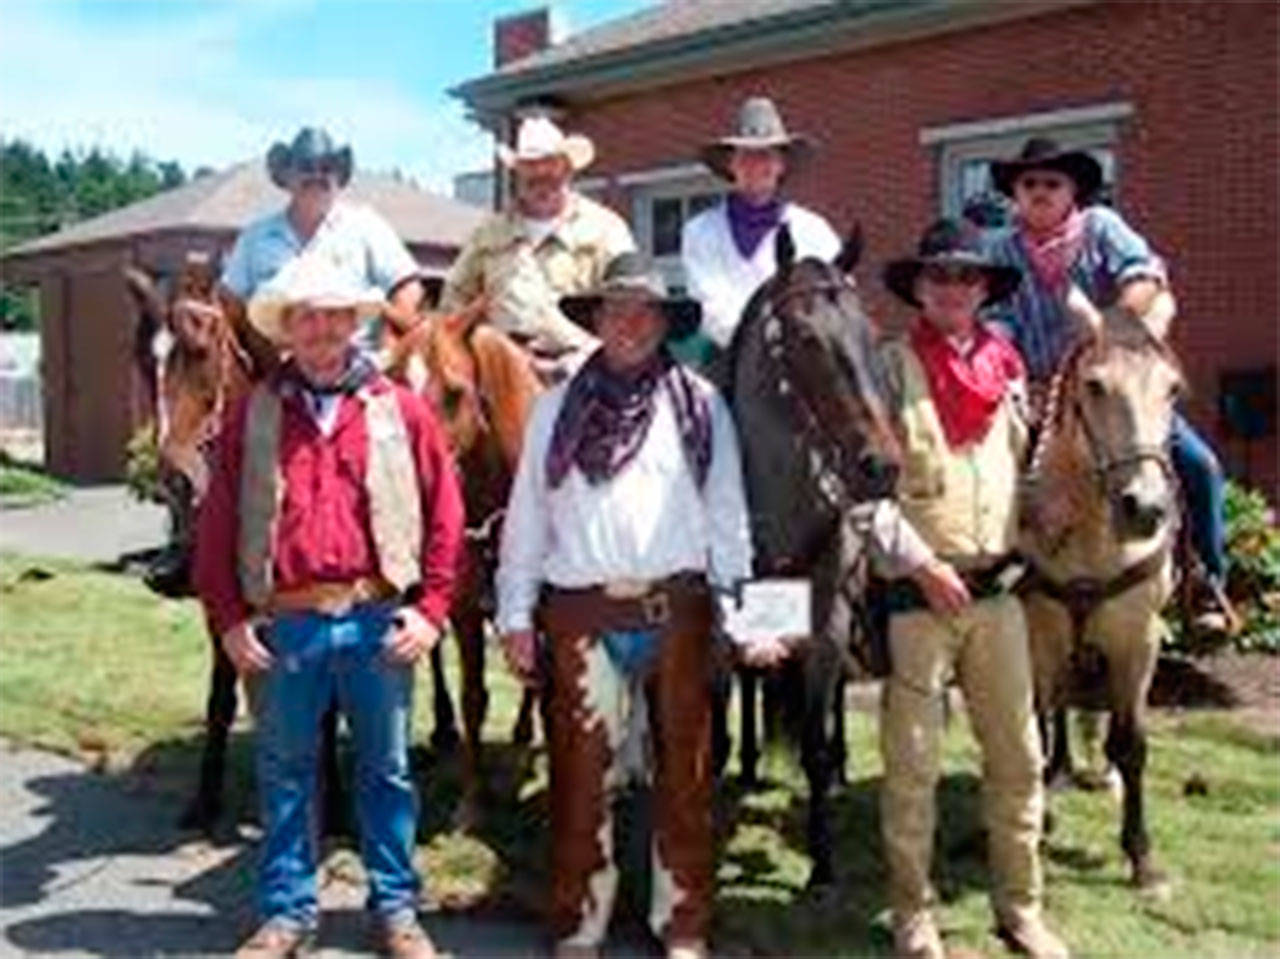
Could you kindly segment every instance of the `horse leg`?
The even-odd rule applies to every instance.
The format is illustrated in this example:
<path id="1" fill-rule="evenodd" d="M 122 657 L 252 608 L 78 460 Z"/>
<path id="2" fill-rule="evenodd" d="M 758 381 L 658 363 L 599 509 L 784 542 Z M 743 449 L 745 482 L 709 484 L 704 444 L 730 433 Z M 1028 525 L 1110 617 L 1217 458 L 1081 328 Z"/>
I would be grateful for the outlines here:
<path id="1" fill-rule="evenodd" d="M 459 738 L 454 707 L 445 674 L 442 646 L 437 642 L 430 655 L 433 697 L 433 731 L 430 738 L 431 747 L 438 753 L 448 753 L 458 746 Z"/>
<path id="2" fill-rule="evenodd" d="M 1068 713 L 1065 706 L 1059 705 L 1051 711 L 1051 727 L 1048 731 L 1048 738 L 1043 740 L 1047 755 L 1044 776 L 1044 783 L 1051 788 L 1065 787 L 1072 782 L 1073 766 L 1069 738 Z M 1046 731 L 1042 724 L 1041 733 L 1044 738 Z"/>
<path id="3" fill-rule="evenodd" d="M 756 671 L 749 669 L 743 669 L 739 673 L 741 739 L 740 756 L 742 785 L 749 789 L 756 789 L 760 784 L 757 773 L 759 750 L 756 723 L 756 703 L 759 677 Z"/>
<path id="4" fill-rule="evenodd" d="M 846 737 L 845 693 L 846 687 L 846 678 L 842 676 L 837 680 L 832 708 L 832 724 L 831 755 L 832 777 L 834 783 L 841 787 L 848 786 L 847 764 L 848 756 Z"/>
<path id="5" fill-rule="evenodd" d="M 514 744 L 521 746 L 528 746 L 533 742 L 534 732 L 533 721 L 537 700 L 535 691 L 525 687 L 523 691 L 517 719 L 512 732 L 512 740 Z"/>
<path id="6" fill-rule="evenodd" d="M 225 777 L 226 752 L 230 729 L 234 721 L 237 707 L 236 672 L 217 635 L 210 626 L 207 630 L 211 645 L 212 658 L 209 690 L 206 702 L 205 727 L 205 740 L 202 752 L 197 790 L 179 818 L 179 827 L 186 829 L 198 829 L 207 833 L 221 816 Z"/>
<path id="7" fill-rule="evenodd" d="M 828 704 L 824 703 L 818 708 L 806 708 L 802 732 L 801 757 L 808 784 L 809 798 L 807 825 L 807 845 L 812 864 L 807 886 L 812 891 L 821 893 L 834 883 L 829 797 L 833 768 L 830 740 L 826 729 L 829 712 Z"/>
<path id="8" fill-rule="evenodd" d="M 485 658 L 484 637 L 484 613 L 475 603 L 465 602 L 463 608 L 455 611 L 455 633 L 457 637 L 462 669 L 462 703 L 464 732 L 462 774 L 462 793 L 454 824 L 464 831 L 472 829 L 477 821 L 479 812 L 481 746 L 482 731 L 487 712 L 488 696 L 484 681 Z"/>
<path id="9" fill-rule="evenodd" d="M 1151 890 L 1166 882 L 1167 877 L 1152 861 L 1149 837 L 1146 829 L 1143 790 L 1143 776 L 1147 751 L 1146 732 L 1135 711 L 1117 710 L 1112 713 L 1105 748 L 1106 755 L 1120 772 L 1123 784 L 1122 826 L 1120 844 L 1130 861 L 1132 882 L 1142 890 Z"/>
<path id="10" fill-rule="evenodd" d="M 717 669 L 712 678 L 711 746 L 712 750 L 713 774 L 716 780 L 721 780 L 728 763 L 732 747 L 728 724 L 728 716 L 732 687 L 733 673 L 732 669 Z"/>

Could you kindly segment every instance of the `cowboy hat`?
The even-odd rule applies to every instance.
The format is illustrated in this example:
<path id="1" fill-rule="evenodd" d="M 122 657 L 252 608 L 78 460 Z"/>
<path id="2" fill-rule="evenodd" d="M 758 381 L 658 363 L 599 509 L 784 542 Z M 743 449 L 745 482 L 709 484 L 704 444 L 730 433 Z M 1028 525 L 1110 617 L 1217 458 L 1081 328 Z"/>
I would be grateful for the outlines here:
<path id="1" fill-rule="evenodd" d="M 295 172 L 329 171 L 333 173 L 340 188 L 349 182 L 353 167 L 353 157 L 350 145 L 338 148 L 327 132 L 321 128 L 304 127 L 297 134 L 291 144 L 277 142 L 268 151 L 266 163 L 271 180 L 277 187 L 288 189 L 290 175 Z"/>
<path id="2" fill-rule="evenodd" d="M 703 146 L 699 152 L 699 157 L 706 166 L 723 179 L 733 181 L 733 175 L 729 167 L 730 159 L 735 149 L 761 149 L 774 148 L 780 150 L 786 159 L 789 170 L 808 157 L 813 150 L 813 143 L 806 135 L 788 133 L 773 101 L 766 97 L 752 97 L 742 103 L 736 115 L 734 131 Z"/>
<path id="3" fill-rule="evenodd" d="M 308 254 L 287 262 L 272 278 L 261 286 L 248 303 L 246 313 L 249 322 L 271 341 L 279 343 L 282 338 L 282 319 L 286 310 L 296 306 L 306 306 L 317 309 L 352 309 L 359 318 L 378 316 L 385 304 L 385 298 L 377 289 L 356 285 L 330 262 L 317 254 Z"/>
<path id="4" fill-rule="evenodd" d="M 595 147 L 590 139 L 579 134 L 567 135 L 547 117 L 537 116 L 523 119 L 518 130 L 515 149 L 501 142 L 496 147 L 499 160 L 509 168 L 522 161 L 534 161 L 556 156 L 564 156 L 574 171 L 580 170 L 589 165 L 595 157 Z"/>
<path id="5" fill-rule="evenodd" d="M 971 267 L 980 270 L 986 279 L 987 291 L 984 305 L 996 302 L 1013 293 L 1021 282 L 1022 272 L 1015 267 L 996 264 L 980 250 L 976 234 L 966 230 L 955 220 L 944 218 L 936 221 L 927 228 L 919 241 L 917 255 L 892 261 L 884 269 L 883 280 L 887 288 L 901 299 L 918 309 L 921 305 L 915 293 L 915 284 L 920 272 L 928 266 Z"/>
<path id="6" fill-rule="evenodd" d="M 1015 182 L 1025 172 L 1038 169 L 1059 172 L 1067 176 L 1074 182 L 1077 202 L 1083 203 L 1093 196 L 1102 184 L 1103 174 L 1100 164 L 1087 152 L 1080 150 L 1063 150 L 1055 140 L 1047 137 L 1033 137 L 1027 140 L 1018 156 L 1010 160 L 994 160 L 990 167 L 992 180 L 998 191 L 1013 197 Z"/>
<path id="7" fill-rule="evenodd" d="M 649 260 L 640 253 L 627 252 L 618 255 L 606 266 L 600 282 L 587 293 L 562 297 L 559 302 L 560 309 L 569 319 L 586 329 L 593 331 L 598 310 L 605 297 L 642 292 L 657 306 L 667 322 L 667 339 L 682 339 L 696 331 L 701 321 L 701 307 L 698 301 L 688 297 L 675 297 L 668 295 L 665 282 Z"/>

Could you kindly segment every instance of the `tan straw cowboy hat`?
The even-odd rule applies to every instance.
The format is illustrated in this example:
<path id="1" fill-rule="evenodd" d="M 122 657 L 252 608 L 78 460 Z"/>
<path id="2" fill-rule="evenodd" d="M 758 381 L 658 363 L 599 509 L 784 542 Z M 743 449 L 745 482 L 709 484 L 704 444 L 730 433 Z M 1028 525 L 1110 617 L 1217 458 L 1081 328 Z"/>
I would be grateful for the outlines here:
<path id="1" fill-rule="evenodd" d="M 497 146 L 497 153 L 500 160 L 506 167 L 512 167 L 519 162 L 545 159 L 556 156 L 565 156 L 574 171 L 580 170 L 589 165 L 595 157 L 595 147 L 590 139 L 579 134 L 567 135 L 547 117 L 538 116 L 523 119 L 518 130 L 515 149 L 501 142 Z"/>
<path id="2" fill-rule="evenodd" d="M 700 160 L 721 178 L 732 181 L 734 176 L 727 165 L 735 149 L 761 149 L 774 148 L 780 150 L 786 159 L 789 172 L 811 155 L 814 146 L 809 136 L 787 132 L 775 103 L 767 97 L 752 97 L 743 102 L 736 114 L 734 131 L 703 146 L 699 152 Z"/>
<path id="3" fill-rule="evenodd" d="M 286 309 L 297 306 L 307 306 L 318 309 L 353 309 L 359 318 L 378 316 L 385 304 L 385 299 L 381 292 L 373 288 L 354 285 L 343 273 L 321 255 L 310 254 L 300 256 L 284 265 L 272 279 L 263 284 L 250 300 L 246 309 L 248 321 L 265 336 L 277 344 L 282 338 L 282 319 Z"/>

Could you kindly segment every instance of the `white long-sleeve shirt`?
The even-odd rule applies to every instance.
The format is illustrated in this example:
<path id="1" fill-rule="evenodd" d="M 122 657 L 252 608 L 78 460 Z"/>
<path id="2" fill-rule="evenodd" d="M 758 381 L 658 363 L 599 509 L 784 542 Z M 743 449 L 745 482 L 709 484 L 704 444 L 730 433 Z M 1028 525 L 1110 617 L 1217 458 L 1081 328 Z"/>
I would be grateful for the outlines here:
<path id="1" fill-rule="evenodd" d="M 502 633 L 531 628 L 540 587 L 545 582 L 562 588 L 580 588 L 623 579 L 655 580 L 686 570 L 704 570 L 713 586 L 729 590 L 750 576 L 752 556 L 748 516 L 735 428 L 726 404 L 710 384 L 695 375 L 695 384 L 709 399 L 711 410 L 712 458 L 704 486 L 699 490 L 682 445 L 674 408 L 664 386 L 657 389 L 655 412 L 640 450 L 616 475 L 597 485 L 591 485 L 575 465 L 556 489 L 549 488 L 546 475 L 547 452 L 568 384 L 563 383 L 539 398 L 532 412 L 504 523 L 496 582 L 498 603 L 497 626 Z"/>
<path id="2" fill-rule="evenodd" d="M 690 294 L 702 305 L 702 332 L 723 349 L 729 345 L 747 302 L 756 289 L 776 272 L 775 241 L 777 229 L 769 232 L 760 243 L 751 258 L 744 258 L 735 246 L 729 222 L 727 203 L 721 203 L 688 220 L 682 230 L 681 254 Z M 841 240 L 822 217 L 798 205 L 787 203 L 782 218 L 789 225 L 798 258 L 814 256 L 827 261 L 833 260 L 840 251 Z"/>

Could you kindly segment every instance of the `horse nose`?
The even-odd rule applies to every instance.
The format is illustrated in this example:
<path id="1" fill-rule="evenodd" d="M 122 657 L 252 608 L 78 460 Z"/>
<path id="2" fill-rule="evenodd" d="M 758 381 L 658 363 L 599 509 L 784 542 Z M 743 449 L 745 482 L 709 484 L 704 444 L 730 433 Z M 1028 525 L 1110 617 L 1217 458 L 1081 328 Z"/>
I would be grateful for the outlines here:
<path id="1" fill-rule="evenodd" d="M 1127 527 L 1140 535 L 1146 536 L 1154 533 L 1160 524 L 1165 519 L 1166 511 L 1164 504 L 1158 500 L 1145 499 L 1134 492 L 1126 492 L 1121 496 L 1120 503 L 1121 517 Z"/>
<path id="2" fill-rule="evenodd" d="M 867 451 L 860 456 L 858 462 L 858 470 L 865 483 L 866 491 L 871 498 L 879 498 L 892 495 L 897 477 L 897 465 L 889 458 L 872 451 Z"/>

